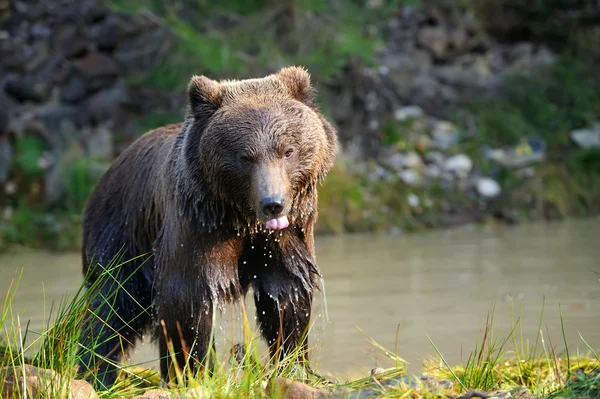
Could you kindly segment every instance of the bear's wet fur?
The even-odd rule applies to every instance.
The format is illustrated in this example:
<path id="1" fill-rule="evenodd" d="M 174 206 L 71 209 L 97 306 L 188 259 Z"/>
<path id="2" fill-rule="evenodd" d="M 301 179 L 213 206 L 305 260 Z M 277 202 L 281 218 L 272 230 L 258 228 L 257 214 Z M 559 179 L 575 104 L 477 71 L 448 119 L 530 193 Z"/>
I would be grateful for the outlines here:
<path id="1" fill-rule="evenodd" d="M 317 185 L 332 167 L 337 149 L 336 132 L 317 109 L 309 74 L 303 68 L 287 67 L 274 74 L 258 79 L 215 81 L 203 76 L 192 77 L 187 90 L 188 109 L 183 123 L 166 126 L 146 133 L 121 154 L 101 179 L 88 201 L 83 218 L 83 267 L 87 285 L 94 285 L 97 293 L 89 303 L 89 318 L 83 329 L 82 345 L 95 351 L 83 353 L 80 368 L 96 386 L 109 387 L 117 377 L 117 364 L 128 349 L 149 329 L 159 342 L 161 377 L 167 381 L 172 364 L 167 344 L 172 342 L 178 366 L 196 370 L 207 354 L 214 310 L 243 297 L 252 285 L 260 329 L 273 354 L 282 356 L 307 342 L 303 336 L 309 323 L 312 300 L 320 273 L 316 263 L 313 233 L 317 215 Z M 102 272 L 118 253 L 126 260 L 109 274 Z"/>

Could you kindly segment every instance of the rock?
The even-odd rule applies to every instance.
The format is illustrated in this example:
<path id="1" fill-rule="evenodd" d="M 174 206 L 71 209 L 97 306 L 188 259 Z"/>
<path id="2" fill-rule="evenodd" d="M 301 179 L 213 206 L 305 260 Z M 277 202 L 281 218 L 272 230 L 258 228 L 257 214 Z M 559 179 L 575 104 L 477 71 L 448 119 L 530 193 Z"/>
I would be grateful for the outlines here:
<path id="1" fill-rule="evenodd" d="M 489 199 L 497 197 L 501 192 L 501 188 L 499 184 L 494 180 L 490 178 L 484 177 L 478 179 L 476 185 L 478 193 L 483 197 Z"/>
<path id="2" fill-rule="evenodd" d="M 408 169 L 400 172 L 399 171 L 399 176 L 402 181 L 406 184 L 410 186 L 418 186 L 422 181 L 421 177 L 416 171 L 409 169 Z"/>
<path id="3" fill-rule="evenodd" d="M 43 42 L 40 42 L 27 49 L 27 59 L 24 66 L 25 71 L 30 72 L 36 71 L 46 64 L 50 57 L 50 51 L 47 44 Z"/>
<path id="4" fill-rule="evenodd" d="M 418 196 L 413 193 L 409 193 L 407 196 L 407 202 L 411 208 L 415 208 L 419 207 L 420 203 L 420 200 Z M 373 370 L 375 370 L 374 368 L 371 373 L 372 376 L 373 374 Z"/>
<path id="5" fill-rule="evenodd" d="M 457 128 L 451 122 L 443 121 L 439 121 L 434 124 L 433 129 L 431 134 L 433 139 L 433 146 L 441 150 L 446 150 L 458 142 L 460 137 Z"/>
<path id="6" fill-rule="evenodd" d="M 405 168 L 417 170 L 422 168 L 424 164 L 422 159 L 421 158 L 417 153 L 413 151 L 405 154 L 402 160 L 402 167 Z"/>
<path id="7" fill-rule="evenodd" d="M 92 159 L 110 160 L 114 158 L 113 137 L 113 131 L 109 129 L 104 125 L 101 125 L 95 128 L 85 128 L 82 133 L 84 145 L 85 147 L 87 156 Z"/>
<path id="8" fill-rule="evenodd" d="M 77 136 L 77 131 L 83 127 L 87 118 L 81 107 L 63 104 L 54 104 L 50 103 L 36 109 L 33 117 L 43 125 L 45 131 L 39 132 L 44 134 L 44 138 L 51 149 L 58 148 L 68 148 L 64 144 L 69 142 Z M 68 138 L 63 127 L 66 121 L 72 128 L 68 130 Z"/>
<path id="9" fill-rule="evenodd" d="M 406 106 L 395 111 L 394 114 L 395 119 L 399 121 L 403 121 L 408 119 L 421 118 L 424 114 L 423 109 L 418 106 Z"/>
<path id="10" fill-rule="evenodd" d="M 35 23 L 31 28 L 31 34 L 33 38 L 40 40 L 45 40 L 49 38 L 51 36 L 52 32 L 51 28 L 47 25 L 43 23 Z"/>
<path id="11" fill-rule="evenodd" d="M 585 149 L 592 148 L 600 148 L 600 122 L 593 125 L 588 128 L 576 130 L 572 131 L 570 135 L 571 140 L 576 143 L 580 147 Z"/>
<path id="12" fill-rule="evenodd" d="M 434 164 L 430 164 L 425 167 L 424 174 L 427 178 L 432 179 L 437 179 L 441 178 L 442 172 L 439 166 Z"/>
<path id="13" fill-rule="evenodd" d="M 132 399 L 171 399 L 172 396 L 170 392 L 164 390 L 158 389 L 149 389 L 151 390 L 147 390 L 144 394 L 133 397 Z M 195 398 L 196 399 L 196 396 L 192 396 Z"/>
<path id="14" fill-rule="evenodd" d="M 42 369 L 30 365 L 9 367 L 0 368 L 0 375 L 5 376 L 5 380 L 0 391 L 3 398 L 8 398 L 26 396 L 22 390 L 24 384 L 27 391 L 27 396 L 39 399 L 51 399 L 57 397 L 64 397 L 70 399 L 98 399 L 99 397 L 90 384 L 85 381 L 72 379 L 67 381 L 55 371 L 46 369 Z"/>
<path id="15" fill-rule="evenodd" d="M 0 97 L 0 136 L 4 133 L 6 133 L 9 125 L 8 101 L 6 101 Z"/>
<path id="16" fill-rule="evenodd" d="M 332 392 L 326 389 L 312 387 L 306 384 L 286 378 L 280 377 L 276 377 L 275 380 L 270 381 L 266 384 L 265 391 L 270 398 L 273 394 L 283 399 L 312 399 L 325 398 L 333 396 Z"/>
<path id="17" fill-rule="evenodd" d="M 86 95 L 86 84 L 84 79 L 81 74 L 77 72 L 72 72 L 65 85 L 62 89 L 61 98 L 64 102 L 71 103 L 76 103 L 82 100 Z"/>
<path id="18" fill-rule="evenodd" d="M 449 38 L 447 33 L 443 27 L 429 26 L 425 26 L 418 30 L 418 44 L 430 51 L 435 58 L 439 60 L 446 58 L 449 41 Z"/>
<path id="19" fill-rule="evenodd" d="M 96 43 L 99 49 L 103 51 L 111 51 L 115 49 L 119 43 L 125 39 L 136 35 L 142 33 L 147 24 L 144 24 L 139 21 L 131 21 L 137 16 L 125 16 L 117 14 L 111 14 L 101 21 L 88 27 L 88 33 L 91 40 Z"/>
<path id="20" fill-rule="evenodd" d="M 54 50 L 60 53 L 65 57 L 70 59 L 71 58 L 82 55 L 89 49 L 89 43 L 83 35 L 79 27 L 74 23 L 68 23 L 61 26 L 56 27 L 56 33 L 55 33 L 52 41 Z"/>
<path id="21" fill-rule="evenodd" d="M 9 140 L 7 135 L 0 132 L 0 183 L 4 183 L 8 178 L 9 173 L 12 161 L 12 148 Z"/>
<path id="22" fill-rule="evenodd" d="M 454 156 L 447 158 L 444 166 L 446 170 L 457 175 L 458 177 L 462 178 L 466 178 L 472 169 L 473 165 L 472 161 L 469 157 L 464 154 L 459 154 Z"/>
<path id="23" fill-rule="evenodd" d="M 11 79 L 6 82 L 5 87 L 5 92 L 13 98 L 21 102 L 29 101 L 38 102 L 42 102 L 48 99 L 50 95 L 50 86 L 45 82 L 37 80 L 31 77 L 27 78 L 19 79 Z"/>
<path id="24" fill-rule="evenodd" d="M 429 151 L 425 156 L 425 160 L 428 164 L 432 164 L 439 167 L 443 167 L 446 161 L 446 157 L 442 152 L 438 151 Z"/>
<path id="25" fill-rule="evenodd" d="M 112 120 L 119 122 L 122 116 L 123 110 L 123 106 L 129 102 L 130 98 L 127 87 L 124 82 L 120 81 L 111 87 L 101 91 L 95 94 L 88 100 L 87 105 L 89 112 L 90 121 L 96 123 L 100 123 Z"/>
<path id="26" fill-rule="evenodd" d="M 77 72 L 79 72 L 86 83 L 86 87 L 88 91 L 94 91 L 112 84 L 116 79 L 119 73 L 117 63 L 111 58 L 99 52 L 94 52 L 87 54 L 84 58 L 77 60 L 74 64 Z"/>
<path id="27" fill-rule="evenodd" d="M 494 149 L 484 149 L 484 155 L 489 159 L 496 162 L 501 165 L 508 168 L 521 168 L 539 162 L 545 158 L 546 144 L 543 140 L 535 139 L 522 139 L 520 144 L 514 147 L 510 147 Z"/>
<path id="28" fill-rule="evenodd" d="M 72 379 L 70 385 L 71 383 L 71 389 L 69 395 L 71 397 L 74 399 L 99 399 L 98 395 L 92 386 L 87 381 L 83 380 L 78 380 Z"/>

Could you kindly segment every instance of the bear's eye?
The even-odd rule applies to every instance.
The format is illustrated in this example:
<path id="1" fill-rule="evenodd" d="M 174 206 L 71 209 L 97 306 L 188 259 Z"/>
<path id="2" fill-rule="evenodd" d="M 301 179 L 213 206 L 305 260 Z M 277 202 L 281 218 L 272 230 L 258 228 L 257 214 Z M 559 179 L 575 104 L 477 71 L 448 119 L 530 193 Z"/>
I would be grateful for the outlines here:
<path id="1" fill-rule="evenodd" d="M 290 158 L 292 155 L 294 151 L 291 147 L 290 149 L 287 150 L 284 155 L 285 155 L 285 158 Z"/>
<path id="2" fill-rule="evenodd" d="M 250 156 L 241 156 L 240 159 L 241 162 L 246 164 L 250 164 L 254 162 L 254 159 Z"/>

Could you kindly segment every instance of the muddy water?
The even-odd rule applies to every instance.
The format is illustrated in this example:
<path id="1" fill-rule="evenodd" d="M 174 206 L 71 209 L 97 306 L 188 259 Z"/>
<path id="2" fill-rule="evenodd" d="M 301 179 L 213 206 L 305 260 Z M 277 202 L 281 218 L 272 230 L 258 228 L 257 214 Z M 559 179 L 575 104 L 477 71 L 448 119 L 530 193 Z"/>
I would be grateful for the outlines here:
<path id="1" fill-rule="evenodd" d="M 559 303 L 562 308 L 567 343 L 572 351 L 585 349 L 579 333 L 594 347 L 600 347 L 600 283 L 599 279 L 600 267 L 600 219 L 553 224 L 543 224 L 488 230 L 472 226 L 459 229 L 407 236 L 385 236 L 363 235 L 317 239 L 318 261 L 325 276 L 326 306 L 323 294 L 318 294 L 314 311 L 314 322 L 310 344 L 316 347 L 312 355 L 318 370 L 342 378 L 361 376 L 373 367 L 390 365 L 369 343 L 359 329 L 382 345 L 392 350 L 397 346 L 398 354 L 409 362 L 409 370 L 418 372 L 422 361 L 435 355 L 428 335 L 451 364 L 466 360 L 485 324 L 488 312 L 495 305 L 495 329 L 500 334 L 509 332 L 510 297 L 514 298 L 517 307 L 522 303 L 523 338 L 535 339 L 544 296 L 546 305 L 542 328 L 546 345 L 550 342 L 560 350 L 564 345 L 560 330 Z M 0 257 L 0 293 L 4 294 L 15 271 L 24 269 L 12 308 L 21 314 L 21 320 L 31 319 L 30 330 L 39 330 L 44 322 L 44 303 L 47 310 L 52 301 L 58 301 L 67 292 L 73 293 L 81 282 L 79 256 L 75 254 L 25 253 Z M 217 345 L 223 348 L 240 338 L 239 309 L 233 308 L 219 318 Z M 152 344 L 143 344 L 133 356 L 132 362 L 151 361 L 157 356 Z M 251 295 L 245 303 L 251 308 Z"/>

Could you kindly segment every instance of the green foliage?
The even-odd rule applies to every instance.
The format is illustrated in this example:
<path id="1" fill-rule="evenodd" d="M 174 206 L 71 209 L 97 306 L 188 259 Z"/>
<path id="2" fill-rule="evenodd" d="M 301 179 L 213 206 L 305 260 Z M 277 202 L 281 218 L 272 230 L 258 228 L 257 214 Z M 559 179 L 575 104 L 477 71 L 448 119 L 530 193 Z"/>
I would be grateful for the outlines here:
<path id="1" fill-rule="evenodd" d="M 543 138 L 552 149 L 566 145 L 568 138 L 567 133 L 571 130 L 584 127 L 600 119 L 600 78 L 591 62 L 578 57 L 564 56 L 554 64 L 528 74 L 516 74 L 506 80 L 500 89 L 498 95 L 488 99 L 480 99 L 465 105 L 474 119 L 478 132 L 477 144 L 490 146 L 515 145 L 522 137 L 535 135 Z"/>
<path id="2" fill-rule="evenodd" d="M 133 78 L 134 83 L 166 90 L 182 90 L 192 74 L 207 74 L 214 77 L 247 77 L 288 64 L 299 64 L 308 67 L 316 77 L 328 79 L 340 72 L 350 57 L 356 57 L 369 64 L 380 39 L 379 31 L 380 21 L 401 4 L 398 0 L 386 1 L 375 7 L 369 7 L 364 1 L 340 0 L 329 2 L 310 0 L 236 0 L 225 3 L 200 0 L 175 0 L 167 2 L 152 0 L 139 0 L 132 2 L 112 0 L 113 7 L 131 13 L 146 9 L 163 19 L 177 38 L 176 44 L 162 64 L 145 75 Z"/>
<path id="3" fill-rule="evenodd" d="M 29 136 L 25 136 L 16 142 L 16 167 L 20 169 L 26 174 L 34 176 L 39 176 L 43 171 L 39 164 L 39 160 L 42 156 L 44 149 L 43 143 L 37 138 Z"/>

